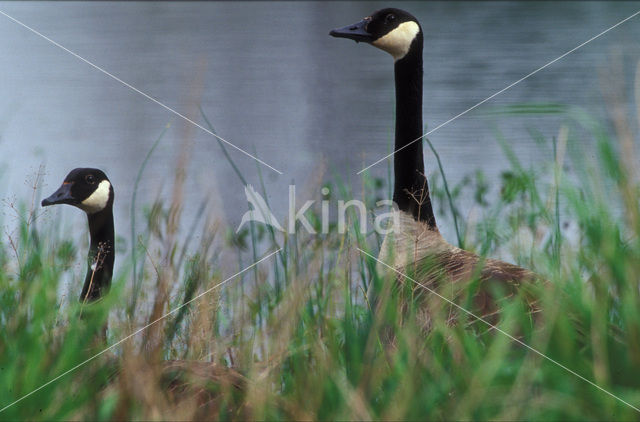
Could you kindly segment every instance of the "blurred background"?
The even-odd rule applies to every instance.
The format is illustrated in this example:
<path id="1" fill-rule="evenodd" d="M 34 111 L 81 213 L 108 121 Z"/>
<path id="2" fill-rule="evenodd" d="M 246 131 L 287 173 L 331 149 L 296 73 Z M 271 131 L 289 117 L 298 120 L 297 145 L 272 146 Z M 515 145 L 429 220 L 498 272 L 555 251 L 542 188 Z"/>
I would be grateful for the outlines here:
<path id="1" fill-rule="evenodd" d="M 354 173 L 389 153 L 393 140 L 394 92 L 392 58 L 371 47 L 329 37 L 328 30 L 354 22 L 387 3 L 361 1 L 357 2 L 138 2 L 0 3 L 1 10 L 203 126 L 199 105 L 219 135 L 283 172 L 282 176 L 236 151 L 228 151 L 249 183 L 259 185 L 261 171 L 275 216 L 283 219 L 288 205 L 288 183 L 313 187 L 317 179 L 339 176 L 352 185 L 356 196 L 361 179 Z M 171 125 L 155 150 L 140 182 L 139 205 L 170 195 L 179 156 L 188 163 L 184 196 L 185 220 L 206 196 L 218 218 L 235 228 L 247 206 L 242 185 L 221 150 L 215 138 L 8 19 L 0 15 L 0 161 L 3 187 L 0 196 L 6 201 L 30 197 L 29 180 L 43 163 L 45 167 L 43 196 L 54 191 L 71 168 L 93 166 L 106 170 L 115 187 L 118 234 L 126 238 L 134 180 L 143 160 L 166 125 Z M 424 121 L 431 129 L 637 11 L 632 2 L 498 2 L 393 2 L 420 19 L 425 33 Z M 606 120 L 602 78 L 614 60 L 625 78 L 632 82 L 640 47 L 640 20 L 631 20 L 430 135 L 452 185 L 477 168 L 483 171 L 491 185 L 508 164 L 495 136 L 500 132 L 525 164 L 551 159 L 541 155 L 528 128 L 534 128 L 547 139 L 558 133 L 563 117 L 549 114 L 501 117 L 495 107 L 527 103 L 577 106 Z M 74 209 L 59 207 L 54 211 L 81 228 L 85 223 Z M 387 178 L 388 162 L 381 163 L 369 170 L 374 177 Z M 450 220 L 439 222 L 446 238 L 455 240 Z M 433 153 L 426 151 L 428 173 L 437 169 Z M 470 213 L 471 200 L 461 199 L 463 216 Z M 318 197 L 318 192 L 304 192 L 298 187 L 299 198 Z M 635 107 L 630 94 L 628 106 Z"/>

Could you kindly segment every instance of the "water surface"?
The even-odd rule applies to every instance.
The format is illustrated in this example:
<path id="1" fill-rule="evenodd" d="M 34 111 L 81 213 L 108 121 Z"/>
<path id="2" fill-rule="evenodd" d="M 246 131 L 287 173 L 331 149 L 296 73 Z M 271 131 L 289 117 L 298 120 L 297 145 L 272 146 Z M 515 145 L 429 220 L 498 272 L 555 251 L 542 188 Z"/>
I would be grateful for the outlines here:
<path id="1" fill-rule="evenodd" d="M 283 216 L 287 207 L 287 185 L 313 186 L 320 167 L 351 182 L 357 191 L 360 181 L 357 171 L 388 153 L 392 141 L 394 100 L 391 58 L 372 47 L 329 37 L 329 29 L 357 21 L 385 3 L 361 2 L 198 2 L 0 3 L 1 10 L 202 125 L 199 104 L 221 136 L 285 173 L 281 176 L 239 153 L 229 152 L 249 182 L 258 185 L 262 172 L 276 215 Z M 120 236 L 128 233 L 130 199 L 136 173 L 149 149 L 168 123 L 170 127 L 155 152 L 142 180 L 140 203 L 169 196 L 180 151 L 188 151 L 188 171 L 184 201 L 186 216 L 192 216 L 203 198 L 208 197 L 216 214 L 234 227 L 247 207 L 242 186 L 212 137 L 12 21 L 0 15 L 0 163 L 4 168 L 2 198 L 26 198 L 31 194 L 25 182 L 41 163 L 46 165 L 45 195 L 53 191 L 72 167 L 99 166 L 109 174 L 117 193 L 116 219 Z M 635 12 L 637 4 L 616 2 L 406 2 L 393 5 L 410 11 L 419 18 L 425 31 L 425 123 L 433 128 Z M 547 159 L 526 130 L 533 126 L 549 139 L 557 134 L 563 119 L 557 116 L 494 118 L 482 112 L 494 107 L 528 102 L 569 104 L 606 118 L 598 72 L 606 72 L 613 53 L 619 53 L 628 79 L 630 106 L 633 100 L 631 80 L 639 56 L 640 22 L 637 17 L 594 41 L 430 136 L 453 184 L 475 169 L 482 169 L 493 183 L 508 164 L 496 140 L 496 129 L 502 132 L 522 162 L 533 165 Z M 84 223 L 73 209 L 59 210 L 78 227 Z M 373 176 L 387 176 L 386 163 L 371 168 Z M 442 221 L 444 236 L 453 241 L 451 222 Z M 427 168 L 436 169 L 433 154 L 426 152 Z M 465 201 L 463 213 L 468 213 L 472 201 Z"/>

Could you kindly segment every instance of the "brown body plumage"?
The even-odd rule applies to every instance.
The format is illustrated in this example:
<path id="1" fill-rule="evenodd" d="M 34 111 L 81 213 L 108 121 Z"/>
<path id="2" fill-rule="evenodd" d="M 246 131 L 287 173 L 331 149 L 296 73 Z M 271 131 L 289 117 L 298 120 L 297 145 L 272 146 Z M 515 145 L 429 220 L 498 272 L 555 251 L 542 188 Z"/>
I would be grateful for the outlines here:
<path id="1" fill-rule="evenodd" d="M 433 290 L 450 300 L 457 302 L 461 296 L 472 292 L 474 296 L 469 310 L 476 316 L 494 321 L 501 302 L 522 293 L 531 313 L 536 311 L 536 302 L 535 295 L 529 284 L 541 278 L 531 271 L 513 264 L 494 259 L 481 257 L 473 253 L 454 246 L 447 242 L 437 229 L 415 219 L 409 214 L 400 211 L 393 214 L 393 231 L 385 237 L 378 259 L 383 263 L 377 266 L 378 272 L 382 274 L 393 272 L 395 277 L 404 283 L 410 282 L 414 291 L 423 290 Z M 426 306 L 432 302 L 423 300 Z"/>

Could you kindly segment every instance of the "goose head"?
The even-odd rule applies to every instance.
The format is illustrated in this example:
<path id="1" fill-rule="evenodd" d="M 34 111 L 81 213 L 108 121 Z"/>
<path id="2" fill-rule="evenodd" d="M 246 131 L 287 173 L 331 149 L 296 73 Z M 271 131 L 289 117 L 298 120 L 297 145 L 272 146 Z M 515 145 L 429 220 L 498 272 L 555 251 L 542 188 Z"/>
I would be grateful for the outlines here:
<path id="1" fill-rule="evenodd" d="M 89 215 L 97 213 L 113 206 L 114 190 L 109 180 L 104 172 L 98 169 L 90 168 L 76 168 L 67 175 L 59 189 L 50 196 L 42 201 L 41 206 L 48 206 L 58 204 L 68 204 L 76 207 L 84 211 Z"/>
<path id="2" fill-rule="evenodd" d="M 423 37 L 420 25 L 415 17 L 403 10 L 394 8 L 386 8 L 377 11 L 357 23 L 330 31 L 331 36 L 351 39 L 357 42 L 366 42 L 392 55 L 395 61 L 402 59 L 413 49 L 422 47 L 422 41 Z"/>

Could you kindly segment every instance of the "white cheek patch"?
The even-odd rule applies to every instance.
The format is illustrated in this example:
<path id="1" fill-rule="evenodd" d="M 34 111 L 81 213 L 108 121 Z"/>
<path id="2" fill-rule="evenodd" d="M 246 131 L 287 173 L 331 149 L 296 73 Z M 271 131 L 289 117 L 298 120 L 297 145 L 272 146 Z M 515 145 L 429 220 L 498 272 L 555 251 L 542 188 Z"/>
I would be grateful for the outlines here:
<path id="1" fill-rule="evenodd" d="M 106 206 L 108 202 L 110 193 L 110 184 L 107 180 L 102 180 L 99 184 L 95 191 L 87 198 L 78 205 L 79 209 L 80 208 L 89 214 L 92 214 L 103 210 Z"/>
<path id="2" fill-rule="evenodd" d="M 391 54 L 396 61 L 404 57 L 408 52 L 412 42 L 421 29 L 415 21 L 402 22 L 397 28 L 382 37 L 372 42 L 373 45 Z"/>

